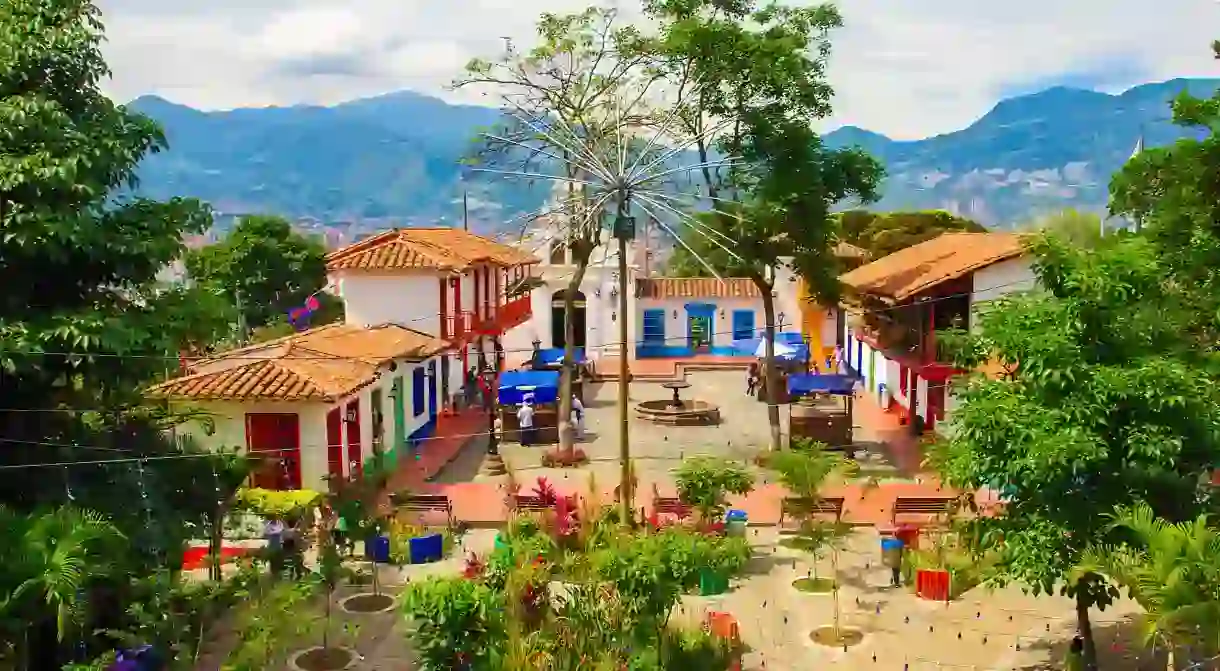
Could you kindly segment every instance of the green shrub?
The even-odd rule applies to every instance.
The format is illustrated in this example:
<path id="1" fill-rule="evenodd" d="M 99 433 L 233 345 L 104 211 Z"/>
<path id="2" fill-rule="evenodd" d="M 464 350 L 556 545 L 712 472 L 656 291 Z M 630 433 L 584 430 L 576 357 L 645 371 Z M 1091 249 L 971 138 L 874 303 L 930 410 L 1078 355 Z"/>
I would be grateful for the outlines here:
<path id="1" fill-rule="evenodd" d="M 235 508 L 253 513 L 265 518 L 274 517 L 283 518 L 302 517 L 310 514 L 323 501 L 323 494 L 309 489 L 280 491 L 258 488 L 243 488 L 236 491 Z"/>
<path id="2" fill-rule="evenodd" d="M 698 510 L 703 521 L 712 521 L 723 517 L 727 503 L 727 494 L 746 494 L 753 489 L 754 475 L 743 466 L 726 459 L 710 457 L 696 457 L 683 462 L 675 474 L 675 478 L 680 500 Z"/>
<path id="3" fill-rule="evenodd" d="M 459 662 L 467 662 L 475 669 L 489 668 L 496 649 L 504 643 L 504 616 L 506 604 L 503 593 L 482 582 L 458 578 L 434 578 L 426 581 L 411 583 L 404 594 L 403 613 L 417 625 L 411 635 L 419 658 L 421 671 L 449 671 L 459 667 Z"/>

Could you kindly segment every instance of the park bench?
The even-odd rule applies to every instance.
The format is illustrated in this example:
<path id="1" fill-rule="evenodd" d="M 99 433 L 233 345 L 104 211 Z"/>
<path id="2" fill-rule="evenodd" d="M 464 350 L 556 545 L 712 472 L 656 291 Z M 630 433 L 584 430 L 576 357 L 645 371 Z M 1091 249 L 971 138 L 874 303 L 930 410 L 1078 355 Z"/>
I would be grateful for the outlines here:
<path id="1" fill-rule="evenodd" d="M 807 515 L 829 517 L 836 523 L 840 522 L 845 501 L 844 497 L 821 497 L 811 500 L 807 498 L 795 497 L 785 497 L 781 502 L 779 525 L 782 529 L 787 518 L 801 518 Z"/>
<path id="2" fill-rule="evenodd" d="M 926 518 L 931 517 L 933 518 L 953 512 L 954 506 L 959 497 L 946 495 L 935 497 L 897 497 L 893 505 L 892 518 L 893 523 L 897 524 L 900 515 L 917 515 Z"/>
<path id="3" fill-rule="evenodd" d="M 511 504 L 515 511 L 522 512 L 540 512 L 552 509 L 553 506 L 546 504 L 541 496 L 531 495 L 514 494 L 511 500 Z"/>
<path id="4" fill-rule="evenodd" d="M 655 483 L 653 489 L 652 512 L 657 515 L 671 515 L 679 519 L 684 519 L 688 517 L 692 514 L 692 507 L 688 504 L 682 501 L 679 497 L 665 496 L 660 495 Z"/>
<path id="5" fill-rule="evenodd" d="M 453 522 L 453 515 L 452 504 L 448 496 L 439 494 L 425 494 L 394 493 L 390 494 L 391 503 L 397 512 L 420 514 L 432 512 L 441 512 L 445 514 L 447 524 L 451 526 Z"/>

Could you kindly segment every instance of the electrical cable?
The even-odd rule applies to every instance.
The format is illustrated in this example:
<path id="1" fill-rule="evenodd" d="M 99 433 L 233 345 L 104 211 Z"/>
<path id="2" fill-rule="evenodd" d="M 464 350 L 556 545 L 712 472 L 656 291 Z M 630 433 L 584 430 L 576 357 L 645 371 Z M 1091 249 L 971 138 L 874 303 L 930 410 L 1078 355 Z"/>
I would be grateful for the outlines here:
<path id="1" fill-rule="evenodd" d="M 265 355 L 244 356 L 222 352 L 208 356 L 193 357 L 181 355 L 127 354 L 98 352 L 76 353 L 71 352 L 0 349 L 0 356 L 11 355 L 38 357 L 94 357 L 132 359 L 154 359 L 180 362 L 184 359 L 203 361 L 222 359 L 227 360 L 268 360 Z M 974 293 L 985 292 L 1020 285 L 1028 285 L 1028 280 L 1018 280 L 980 289 L 975 291 L 943 295 L 923 301 L 919 304 L 929 304 L 969 296 Z M 292 360 L 368 360 L 365 356 L 324 355 L 319 353 L 315 356 L 292 355 Z M 278 341 L 300 336 L 300 333 L 264 342 L 235 348 L 232 352 L 266 347 Z M 853 310 L 857 314 L 878 314 L 910 306 L 888 306 L 890 307 Z M 440 313 L 408 319 L 402 322 L 394 322 L 387 325 L 399 325 L 441 317 Z M 587 351 L 620 348 L 618 341 L 597 346 L 577 348 Z M 688 336 L 672 336 L 644 342 L 688 341 Z M 533 348 L 500 349 L 503 354 L 514 353 L 533 353 Z M 351 333 L 338 333 L 332 336 L 324 335 L 314 337 L 318 340 L 326 340 L 342 337 L 350 337 Z M 711 335 L 733 335 L 731 330 L 711 332 Z M 445 339 L 430 335 L 440 341 Z M 783 323 L 775 328 L 783 328 Z"/>

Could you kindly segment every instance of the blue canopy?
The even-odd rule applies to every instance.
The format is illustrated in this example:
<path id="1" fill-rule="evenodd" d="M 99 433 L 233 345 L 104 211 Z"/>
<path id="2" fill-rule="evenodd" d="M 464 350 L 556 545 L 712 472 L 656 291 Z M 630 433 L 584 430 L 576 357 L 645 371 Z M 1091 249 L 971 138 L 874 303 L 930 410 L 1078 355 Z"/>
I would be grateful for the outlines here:
<path id="1" fill-rule="evenodd" d="M 539 351 L 539 360 L 542 365 L 560 365 L 563 358 L 564 352 L 564 348 L 548 348 Z M 583 348 L 575 348 L 574 352 L 575 362 L 578 364 L 583 364 L 588 362 L 585 356 L 585 352 Z"/>
<path id="2" fill-rule="evenodd" d="M 822 393 L 836 395 L 851 395 L 857 380 L 854 376 L 848 375 L 802 373 L 788 375 L 788 391 L 790 396 L 800 396 L 815 393 Z"/>
<path id="3" fill-rule="evenodd" d="M 552 403 L 557 400 L 560 380 L 560 374 L 556 371 L 506 371 L 500 375 L 500 384 L 498 392 L 498 402 L 503 405 L 514 405 L 522 403 L 526 395 L 532 395 L 535 403 Z"/>

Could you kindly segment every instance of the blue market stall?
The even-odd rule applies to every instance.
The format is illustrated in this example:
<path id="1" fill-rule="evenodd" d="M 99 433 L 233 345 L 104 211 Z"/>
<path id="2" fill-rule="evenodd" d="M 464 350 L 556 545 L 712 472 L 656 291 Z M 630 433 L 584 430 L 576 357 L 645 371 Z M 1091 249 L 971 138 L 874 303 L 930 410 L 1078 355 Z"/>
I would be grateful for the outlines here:
<path id="1" fill-rule="evenodd" d="M 564 354 L 564 348 L 549 348 L 538 350 L 534 355 L 528 365 L 529 370 L 539 372 L 556 372 L 561 371 Z M 589 362 L 586 356 L 584 348 L 574 348 L 575 376 L 572 382 L 572 392 L 583 401 L 584 380 L 590 377 L 588 366 Z"/>
<path id="2" fill-rule="evenodd" d="M 808 439 L 823 443 L 832 449 L 849 450 L 853 442 L 853 426 L 854 392 L 857 380 L 854 376 L 848 375 L 801 373 L 787 376 L 787 393 L 794 403 L 790 405 L 790 435 L 792 439 Z"/>
<path id="3" fill-rule="evenodd" d="M 537 429 L 537 441 L 541 444 L 553 444 L 558 442 L 558 400 L 560 381 L 560 373 L 556 371 L 506 371 L 500 377 L 497 399 L 503 441 L 520 442 L 520 437 L 517 410 L 528 399 L 534 409 L 534 425 Z"/>

